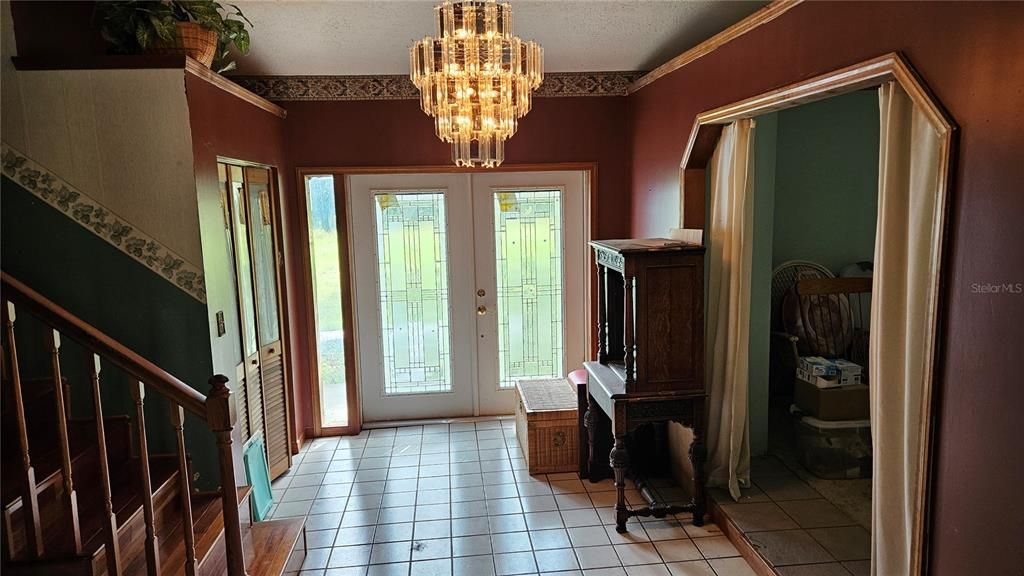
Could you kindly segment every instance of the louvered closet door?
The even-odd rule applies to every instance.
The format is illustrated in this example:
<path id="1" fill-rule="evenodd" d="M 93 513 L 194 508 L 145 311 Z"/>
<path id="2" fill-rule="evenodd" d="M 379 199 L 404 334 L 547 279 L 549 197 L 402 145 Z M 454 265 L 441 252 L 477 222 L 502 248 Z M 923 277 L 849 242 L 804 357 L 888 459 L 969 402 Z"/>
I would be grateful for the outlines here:
<path id="1" fill-rule="evenodd" d="M 235 388 L 238 417 L 237 426 L 243 443 L 254 436 L 263 436 L 264 419 L 259 350 L 257 332 L 257 305 L 255 296 L 252 258 L 250 250 L 250 235 L 247 215 L 244 171 L 241 167 L 229 165 L 227 169 L 232 243 L 235 268 L 235 279 L 239 311 L 239 325 L 241 337 L 242 362 L 236 369 L 236 384 Z"/>
<path id="2" fill-rule="evenodd" d="M 263 421 L 268 464 L 272 479 L 290 468 L 290 459 L 286 375 L 285 359 L 281 334 L 280 306 L 278 284 L 277 236 L 274 225 L 275 219 L 270 169 L 247 167 L 245 173 L 249 214 L 249 227 L 255 289 L 257 327 L 262 383 L 262 393 Z"/>

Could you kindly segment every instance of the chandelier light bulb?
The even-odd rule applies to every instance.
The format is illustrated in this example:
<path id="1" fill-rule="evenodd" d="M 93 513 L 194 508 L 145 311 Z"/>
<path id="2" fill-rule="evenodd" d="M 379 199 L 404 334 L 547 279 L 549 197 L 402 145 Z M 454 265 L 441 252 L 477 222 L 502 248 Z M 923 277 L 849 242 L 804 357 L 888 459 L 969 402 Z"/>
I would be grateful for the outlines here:
<path id="1" fill-rule="evenodd" d="M 528 113 L 532 104 L 532 94 L 543 81 L 543 50 L 536 42 L 522 40 L 512 34 L 512 11 L 510 5 L 492 0 L 474 0 L 458 2 L 445 1 L 435 8 L 436 35 L 414 43 L 410 50 L 411 79 L 420 92 L 421 109 L 435 119 L 435 132 L 440 139 L 451 144 L 454 163 L 458 166 L 496 167 L 504 161 L 504 142 L 516 132 L 518 120 Z"/>

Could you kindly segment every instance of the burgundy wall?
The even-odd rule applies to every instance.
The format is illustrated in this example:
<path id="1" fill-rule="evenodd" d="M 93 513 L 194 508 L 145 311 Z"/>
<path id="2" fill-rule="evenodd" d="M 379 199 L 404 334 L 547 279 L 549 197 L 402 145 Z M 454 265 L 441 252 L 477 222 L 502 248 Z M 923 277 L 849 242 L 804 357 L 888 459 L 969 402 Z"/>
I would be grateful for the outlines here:
<path id="1" fill-rule="evenodd" d="M 1024 295 L 975 293 L 971 284 L 1024 282 L 1024 192 L 1024 3 L 842 3 L 808 2 L 631 95 L 632 232 L 639 236 L 663 234 L 678 221 L 679 162 L 697 113 L 889 52 L 900 51 L 908 58 L 960 126 L 960 146 L 950 213 L 947 285 L 937 387 L 938 398 L 933 503 L 930 525 L 930 575 L 1021 575 L 1024 534 L 1024 501 L 1016 496 L 1024 470 L 1020 422 L 1024 407 L 1024 383 L 1018 363 L 1024 344 Z M 699 225 L 703 215 L 688 215 L 687 222 Z"/>
<path id="2" fill-rule="evenodd" d="M 217 156 L 266 164 L 277 168 L 279 185 L 284 198 L 290 198 L 293 182 L 293 168 L 287 157 L 284 136 L 285 120 L 244 101 L 191 74 L 184 73 L 192 133 L 197 194 L 211 197 L 217 195 L 219 185 L 217 167 Z M 285 273 L 289 298 L 288 314 L 289 322 L 289 350 L 291 381 L 295 383 L 291 408 L 293 423 L 301 433 L 301 424 L 306 417 L 299 392 L 308 388 L 304 357 L 305 331 L 302 313 L 294 304 L 302 298 L 304 287 L 291 262 L 286 262 Z M 281 213 L 283 249 L 288 254 L 291 250 L 291 203 L 286 201 Z"/>
<path id="3" fill-rule="evenodd" d="M 290 159 L 295 167 L 329 167 L 446 166 L 451 164 L 450 148 L 434 136 L 433 120 L 422 112 L 415 100 L 382 100 L 378 101 L 310 102 L 297 101 L 280 103 L 289 111 L 285 124 L 286 144 Z M 597 221 L 593 234 L 595 238 L 625 237 L 629 232 L 629 194 L 627 110 L 625 97 L 534 98 L 533 110 L 521 121 L 517 134 L 507 143 L 505 166 L 519 164 L 573 162 L 596 162 L 598 166 L 596 189 L 593 200 Z M 303 192 L 293 177 L 292 232 L 293 245 L 292 260 L 301 262 L 297 230 L 299 197 Z M 305 427 L 312 427 L 309 390 L 299 393 L 305 403 Z M 304 339 L 301 345 L 306 350 L 313 350 Z M 295 306 L 304 307 L 304 302 L 294 302 Z M 305 269 L 295 273 L 309 274 Z"/>

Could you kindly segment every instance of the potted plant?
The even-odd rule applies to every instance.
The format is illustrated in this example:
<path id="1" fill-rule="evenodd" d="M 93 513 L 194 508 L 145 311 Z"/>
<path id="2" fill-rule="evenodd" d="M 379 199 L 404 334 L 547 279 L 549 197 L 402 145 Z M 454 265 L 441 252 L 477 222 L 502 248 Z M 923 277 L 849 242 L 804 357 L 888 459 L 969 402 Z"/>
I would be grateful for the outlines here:
<path id="1" fill-rule="evenodd" d="M 113 47 L 115 52 L 127 54 L 147 53 L 172 54 L 186 54 L 210 67 L 216 62 L 216 72 L 224 72 L 235 68 L 235 62 L 229 59 L 232 45 L 242 56 L 249 52 L 250 39 L 246 25 L 253 26 L 236 5 L 229 5 L 230 11 L 218 2 L 210 0 L 119 0 L 97 3 L 97 12 L 102 21 L 101 34 Z"/>

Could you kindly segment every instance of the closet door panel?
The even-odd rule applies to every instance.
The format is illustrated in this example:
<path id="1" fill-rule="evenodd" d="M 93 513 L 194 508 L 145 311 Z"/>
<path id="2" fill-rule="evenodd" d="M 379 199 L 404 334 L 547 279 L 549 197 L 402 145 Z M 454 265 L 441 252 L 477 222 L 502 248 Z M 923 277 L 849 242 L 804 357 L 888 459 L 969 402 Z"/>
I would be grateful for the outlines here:
<path id="1" fill-rule="evenodd" d="M 263 436 L 263 425 L 264 421 L 258 333 L 257 306 L 255 294 L 254 268 L 252 259 L 245 178 L 242 167 L 228 165 L 228 188 L 238 304 L 242 354 L 242 363 L 239 376 L 241 385 L 237 390 L 240 398 L 237 405 L 240 422 L 242 412 L 246 412 L 242 437 L 243 441 L 255 436 Z"/>
<path id="2" fill-rule="evenodd" d="M 289 435 L 286 400 L 285 371 L 280 345 L 267 346 L 263 358 L 263 394 L 266 422 L 268 467 L 272 478 L 277 477 L 288 469 L 290 465 Z"/>
<path id="3" fill-rule="evenodd" d="M 265 168 L 247 167 L 245 172 L 256 307 L 256 314 L 262 382 L 262 401 L 267 459 L 272 479 L 288 469 L 291 459 L 289 444 L 288 411 L 280 313 L 280 297 L 278 287 L 278 274 L 276 221 L 272 192 L 271 170 Z"/>

